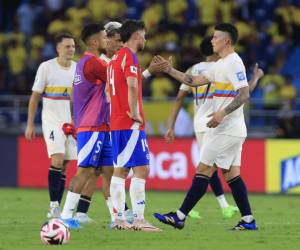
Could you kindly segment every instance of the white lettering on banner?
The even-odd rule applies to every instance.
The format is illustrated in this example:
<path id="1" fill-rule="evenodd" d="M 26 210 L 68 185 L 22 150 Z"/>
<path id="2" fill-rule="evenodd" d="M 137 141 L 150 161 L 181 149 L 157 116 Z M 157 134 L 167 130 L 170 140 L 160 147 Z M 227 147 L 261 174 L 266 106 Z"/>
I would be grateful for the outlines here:
<path id="1" fill-rule="evenodd" d="M 200 150 L 198 144 L 196 140 L 193 140 L 193 141 L 191 145 L 191 156 L 192 162 L 195 168 L 197 167 L 200 161 Z"/>
<path id="2" fill-rule="evenodd" d="M 150 171 L 149 178 L 153 178 L 157 177 L 161 179 L 167 179 L 172 178 L 176 180 L 183 179 L 187 178 L 187 159 L 185 154 L 181 152 L 176 152 L 172 153 L 166 152 L 161 152 L 156 155 L 154 155 L 151 151 L 150 154 Z"/>
<path id="3" fill-rule="evenodd" d="M 293 187 L 300 185 L 300 155 L 299 157 L 288 159 L 282 162 L 282 191 L 284 191 L 284 192 Z"/>

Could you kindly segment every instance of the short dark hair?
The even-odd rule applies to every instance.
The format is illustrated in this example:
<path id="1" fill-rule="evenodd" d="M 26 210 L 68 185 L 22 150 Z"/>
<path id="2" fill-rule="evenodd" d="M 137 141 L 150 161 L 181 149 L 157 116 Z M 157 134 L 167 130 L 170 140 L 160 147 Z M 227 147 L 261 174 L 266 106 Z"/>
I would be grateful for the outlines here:
<path id="1" fill-rule="evenodd" d="M 54 39 L 55 43 L 55 46 L 59 45 L 57 44 L 63 41 L 62 40 L 66 38 L 69 39 L 74 39 L 74 36 L 70 33 L 64 32 L 66 33 L 60 33 L 56 35 Z"/>
<path id="2" fill-rule="evenodd" d="M 208 56 L 210 56 L 214 54 L 212 43 L 211 42 L 212 38 L 211 36 L 209 37 L 205 37 L 202 41 L 200 45 L 200 50 L 201 54 L 207 57 Z"/>
<path id="3" fill-rule="evenodd" d="M 121 28 L 120 29 L 120 33 L 122 42 L 126 42 L 131 38 L 132 34 L 136 32 L 136 31 L 143 30 L 145 29 L 145 25 L 143 21 L 128 19 L 123 23 Z"/>
<path id="4" fill-rule="evenodd" d="M 81 33 L 81 39 L 82 39 L 85 44 L 89 38 L 93 35 L 105 30 L 103 25 L 99 23 L 90 23 L 92 24 L 87 24 L 83 29 Z"/>
<path id="5" fill-rule="evenodd" d="M 233 45 L 235 45 L 237 43 L 238 39 L 238 32 L 237 28 L 233 25 L 229 23 L 223 23 L 219 24 L 215 26 L 215 30 L 226 32 L 229 34 Z"/>

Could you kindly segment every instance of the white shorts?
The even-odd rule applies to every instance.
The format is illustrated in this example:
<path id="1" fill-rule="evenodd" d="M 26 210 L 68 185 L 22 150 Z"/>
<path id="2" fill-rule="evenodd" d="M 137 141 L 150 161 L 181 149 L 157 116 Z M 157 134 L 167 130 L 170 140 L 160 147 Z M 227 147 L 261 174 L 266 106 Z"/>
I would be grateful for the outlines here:
<path id="1" fill-rule="evenodd" d="M 220 168 L 228 170 L 232 166 L 241 166 L 241 160 L 242 146 L 246 138 L 226 135 L 217 135 L 209 133 L 205 135 L 205 140 L 201 152 L 201 162 L 208 166 L 212 166 L 215 164 Z"/>
<path id="2" fill-rule="evenodd" d="M 44 128 L 43 126 L 43 134 L 45 142 L 46 142 L 47 150 L 49 158 L 54 154 L 60 153 L 65 155 L 65 160 L 76 160 L 77 158 L 77 143 L 75 139 L 70 135 L 68 137 L 64 134 L 63 130 L 58 128 L 50 127 Z"/>

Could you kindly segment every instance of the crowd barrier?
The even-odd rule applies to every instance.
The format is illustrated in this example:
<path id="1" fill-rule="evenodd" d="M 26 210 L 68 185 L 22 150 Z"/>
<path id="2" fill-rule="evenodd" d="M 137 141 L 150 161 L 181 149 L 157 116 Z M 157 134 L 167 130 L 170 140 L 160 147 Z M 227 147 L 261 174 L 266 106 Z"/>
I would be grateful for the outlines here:
<path id="1" fill-rule="evenodd" d="M 283 140 L 271 139 L 261 140 L 247 139 L 243 147 L 243 151 L 241 173 L 245 181 L 250 192 L 263 193 L 300 193 L 300 140 Z M 195 169 L 200 159 L 199 153 L 199 149 L 195 140 L 191 138 L 184 138 L 176 139 L 174 143 L 168 144 L 161 138 L 148 138 L 148 142 L 150 150 L 150 174 L 146 186 L 148 190 L 172 190 L 176 191 L 181 190 L 187 190 L 195 173 Z M 1 153 L 0 153 L 2 161 L 1 165 L 0 186 L 11 186 L 35 188 L 43 188 L 47 187 L 47 172 L 50 165 L 50 161 L 47 156 L 45 144 L 42 137 L 37 137 L 31 142 L 27 142 L 24 137 L 2 137 L 0 139 Z M 67 184 L 76 171 L 76 161 L 72 161 L 67 172 Z M 224 182 L 224 187 L 225 191 L 229 191 L 228 187 Z M 101 187 L 101 178 L 97 186 Z"/>

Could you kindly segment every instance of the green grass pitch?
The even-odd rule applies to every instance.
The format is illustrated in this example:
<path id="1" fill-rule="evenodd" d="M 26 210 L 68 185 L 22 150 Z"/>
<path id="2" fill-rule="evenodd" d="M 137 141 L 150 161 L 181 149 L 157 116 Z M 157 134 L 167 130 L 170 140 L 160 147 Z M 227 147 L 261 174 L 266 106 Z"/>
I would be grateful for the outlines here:
<path id="1" fill-rule="evenodd" d="M 61 246 L 44 246 L 39 237 L 40 226 L 46 221 L 46 214 L 48 207 L 48 194 L 46 190 L 23 189 L 12 189 L 0 188 L 0 195 L 1 199 L 0 206 L 0 250 L 31 249 L 29 250 L 54 248 L 67 249 L 96 249 L 100 250 L 111 249 L 126 249 L 173 250 L 178 249 L 205 250 L 214 249 L 218 250 L 255 249 L 273 250 L 282 249 L 287 250 L 300 249 L 300 197 L 295 195 L 250 195 L 250 201 L 260 230 L 255 232 L 235 232 L 227 230 L 239 221 L 239 214 L 228 220 L 223 220 L 217 202 L 212 194 L 206 195 L 198 204 L 196 208 L 201 214 L 202 220 L 188 219 L 185 228 L 179 231 L 158 222 L 151 216 L 155 212 L 168 212 L 177 208 L 180 204 L 184 196 L 184 192 L 148 192 L 147 197 L 146 217 L 152 223 L 162 228 L 164 232 L 158 233 L 135 232 L 125 231 L 112 231 L 108 229 L 109 215 L 102 195 L 99 191 L 94 195 L 89 214 L 96 222 L 83 228 L 79 231 L 71 231 L 71 239 L 68 244 Z M 233 204 L 231 195 L 227 193 L 227 199 Z"/>

